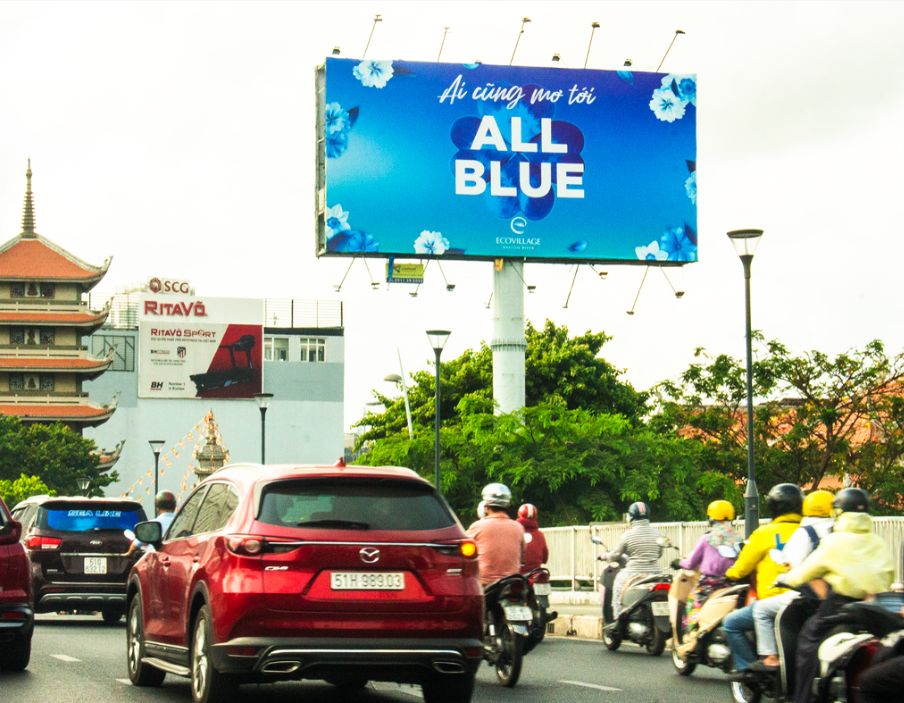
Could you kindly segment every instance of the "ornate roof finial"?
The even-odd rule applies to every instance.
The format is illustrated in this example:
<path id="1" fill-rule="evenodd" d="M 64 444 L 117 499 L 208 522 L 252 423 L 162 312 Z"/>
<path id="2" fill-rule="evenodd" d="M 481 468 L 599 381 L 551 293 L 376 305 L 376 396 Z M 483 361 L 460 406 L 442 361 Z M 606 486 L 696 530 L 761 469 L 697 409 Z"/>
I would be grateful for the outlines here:
<path id="1" fill-rule="evenodd" d="M 29 159 L 26 173 L 27 183 L 25 199 L 22 222 L 22 236 L 29 238 L 36 236 L 35 227 L 34 200 L 31 185 L 32 172 Z"/>

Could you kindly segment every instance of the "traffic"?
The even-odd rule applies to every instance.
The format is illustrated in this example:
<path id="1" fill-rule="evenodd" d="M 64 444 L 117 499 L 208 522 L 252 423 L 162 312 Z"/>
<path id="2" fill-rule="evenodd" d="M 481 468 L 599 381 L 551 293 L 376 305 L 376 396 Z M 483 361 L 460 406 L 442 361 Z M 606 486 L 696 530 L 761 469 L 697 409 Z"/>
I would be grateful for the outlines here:
<path id="1" fill-rule="evenodd" d="M 349 466 L 228 465 L 198 485 L 180 507 L 169 490 L 157 494 L 155 519 L 147 521 L 140 505 L 93 498 L 31 498 L 8 510 L 0 501 L 0 667 L 5 677 L 29 667 L 35 612 L 100 613 L 109 624 L 127 615 L 121 655 L 131 687 L 160 688 L 167 676 L 187 679 L 195 703 L 236 700 L 242 685 L 314 679 L 349 694 L 380 683 L 415 687 L 427 703 L 471 701 L 482 663 L 492 669 L 497 685 L 514 688 L 531 665 L 527 655 L 543 649 L 547 626 L 558 617 L 550 608 L 549 553 L 534 504 L 523 504 L 512 519 L 512 492 L 500 482 L 484 486 L 476 520 L 466 530 L 431 484 L 405 468 Z M 672 560 L 672 573 L 662 573 L 657 563 L 665 550 L 676 550 L 655 528 L 647 505 L 637 501 L 628 508 L 629 529 L 612 549 L 602 544 L 600 586 L 603 647 L 613 653 L 628 641 L 656 658 L 670 647 L 673 674 L 687 681 L 701 665 L 724 677 L 725 700 L 747 703 L 769 700 L 803 703 L 896 701 L 904 669 L 904 594 L 892 581 L 895 567 L 889 547 L 872 531 L 869 496 L 858 488 L 804 493 L 793 484 L 778 484 L 765 497 L 771 520 L 745 538 L 734 529 L 734 506 L 720 499 L 708 505 L 710 528 L 688 555 Z M 619 687 L 562 679 L 559 683 L 615 691 Z"/>

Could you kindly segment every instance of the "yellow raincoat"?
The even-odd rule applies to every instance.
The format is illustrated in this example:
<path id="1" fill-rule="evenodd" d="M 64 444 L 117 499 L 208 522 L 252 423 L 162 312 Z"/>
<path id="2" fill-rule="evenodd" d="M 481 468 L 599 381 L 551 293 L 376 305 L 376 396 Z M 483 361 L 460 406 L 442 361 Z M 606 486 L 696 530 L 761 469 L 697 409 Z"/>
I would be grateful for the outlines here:
<path id="1" fill-rule="evenodd" d="M 802 515 L 790 513 L 779 516 L 766 525 L 762 525 L 753 532 L 732 567 L 727 570 L 725 576 L 731 580 L 739 580 L 756 570 L 756 587 L 758 600 L 781 594 L 787 589 L 773 587 L 777 577 L 786 571 L 786 567 L 775 562 L 770 555 L 770 551 L 774 549 L 781 550 L 800 525 Z"/>

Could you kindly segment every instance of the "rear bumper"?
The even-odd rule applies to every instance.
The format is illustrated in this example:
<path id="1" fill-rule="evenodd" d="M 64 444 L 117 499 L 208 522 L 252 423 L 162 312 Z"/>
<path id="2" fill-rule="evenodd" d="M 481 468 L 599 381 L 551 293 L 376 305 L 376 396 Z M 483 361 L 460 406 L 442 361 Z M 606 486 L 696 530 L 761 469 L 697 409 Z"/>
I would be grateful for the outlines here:
<path id="1" fill-rule="evenodd" d="M 367 679 L 417 683 L 432 675 L 474 675 L 482 659 L 483 645 L 478 639 L 432 639 L 276 638 L 240 637 L 212 647 L 211 656 L 214 667 L 220 672 L 272 679 L 305 678 L 318 679 L 346 676 L 358 676 Z M 249 654 L 255 648 L 258 652 Z"/>
<path id="2" fill-rule="evenodd" d="M 14 636 L 21 635 L 26 637 L 30 637 L 33 631 L 34 623 L 34 611 L 29 604 L 11 604 L 9 605 L 0 605 L 0 642 L 6 642 L 11 640 Z"/>
<path id="3" fill-rule="evenodd" d="M 36 597 L 35 612 L 53 612 L 61 610 L 100 610 L 108 608 L 121 608 L 124 612 L 126 605 L 126 594 L 124 588 L 116 592 L 98 592 L 78 590 L 79 591 L 46 593 Z"/>

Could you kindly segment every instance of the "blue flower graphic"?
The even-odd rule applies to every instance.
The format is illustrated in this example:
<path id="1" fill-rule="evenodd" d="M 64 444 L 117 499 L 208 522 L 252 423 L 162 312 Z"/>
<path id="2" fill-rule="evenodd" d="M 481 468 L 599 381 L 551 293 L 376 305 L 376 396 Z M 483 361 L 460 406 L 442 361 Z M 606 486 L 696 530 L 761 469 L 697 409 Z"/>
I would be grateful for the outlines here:
<path id="1" fill-rule="evenodd" d="M 359 115 L 359 107 L 354 107 L 346 111 L 338 102 L 331 102 L 326 105 L 324 117 L 326 158 L 337 158 L 343 155 L 349 146 L 349 132 L 354 125 Z"/>
<path id="2" fill-rule="evenodd" d="M 682 101 L 696 106 L 696 77 L 692 75 L 678 75 L 670 74 L 662 78 L 661 86 L 670 88 Z"/>
<path id="3" fill-rule="evenodd" d="M 516 188 L 518 194 L 510 196 L 492 195 L 488 186 L 484 192 L 485 201 L 489 209 L 500 218 L 508 219 L 520 213 L 530 220 L 541 220 L 550 213 L 555 203 L 556 163 L 584 164 L 581 154 L 584 144 L 584 134 L 573 124 L 552 119 L 555 107 L 552 103 L 540 101 L 534 104 L 524 101 L 520 101 L 509 110 L 505 104 L 482 102 L 478 104 L 478 115 L 460 118 L 453 124 L 450 135 L 452 141 L 458 149 L 452 160 L 451 166 L 454 170 L 456 160 L 470 160 L 479 162 L 485 168 L 482 177 L 485 182 L 490 183 L 491 162 L 499 161 L 500 185 L 505 188 Z M 511 150 L 515 136 L 525 143 L 539 144 L 541 140 L 541 126 L 544 119 L 551 120 L 551 136 L 554 143 L 567 145 L 567 152 L 561 153 L 517 152 Z M 498 151 L 491 146 L 485 146 L 478 150 L 470 149 L 484 116 L 493 117 L 506 146 L 507 151 Z M 546 169 L 552 185 L 546 194 L 529 198 L 520 187 L 523 169 L 528 174 L 531 185 L 540 186 Z M 512 118 L 520 118 L 520 134 L 512 135 Z M 524 85 L 524 95 L 530 95 L 537 86 Z"/>
<path id="4" fill-rule="evenodd" d="M 658 120 L 668 122 L 673 122 L 683 117 L 686 110 L 686 103 L 669 88 L 659 88 L 653 92 L 649 105 L 654 114 Z"/>
<path id="5" fill-rule="evenodd" d="M 414 249 L 415 253 L 429 255 L 443 255 L 450 247 L 450 242 L 438 231 L 423 230 L 419 235 L 414 242 Z"/>
<path id="6" fill-rule="evenodd" d="M 370 234 L 360 230 L 346 230 L 335 235 L 327 240 L 327 251 L 337 253 L 372 252 L 379 252 L 379 242 Z"/>
<path id="7" fill-rule="evenodd" d="M 351 126 L 351 121 L 348 111 L 344 110 L 338 102 L 333 102 L 326 105 L 325 112 L 325 130 L 327 134 L 332 134 L 338 132 L 346 132 Z"/>
<path id="8" fill-rule="evenodd" d="M 357 79 L 366 87 L 372 87 L 381 89 L 385 87 L 394 74 L 392 61 L 365 60 L 353 68 L 353 75 Z"/>
<path id="9" fill-rule="evenodd" d="M 693 262 L 697 260 L 697 239 L 696 232 L 686 223 L 682 226 L 666 228 L 659 241 L 659 248 L 667 253 L 667 261 Z"/>
<path id="10" fill-rule="evenodd" d="M 326 135 L 326 154 L 327 158 L 336 158 L 344 154 L 348 147 L 348 131 L 341 131 Z"/>
<path id="11" fill-rule="evenodd" d="M 693 204 L 696 204 L 697 192 L 696 172 L 694 170 L 686 180 L 684 185 L 686 193 Z"/>

